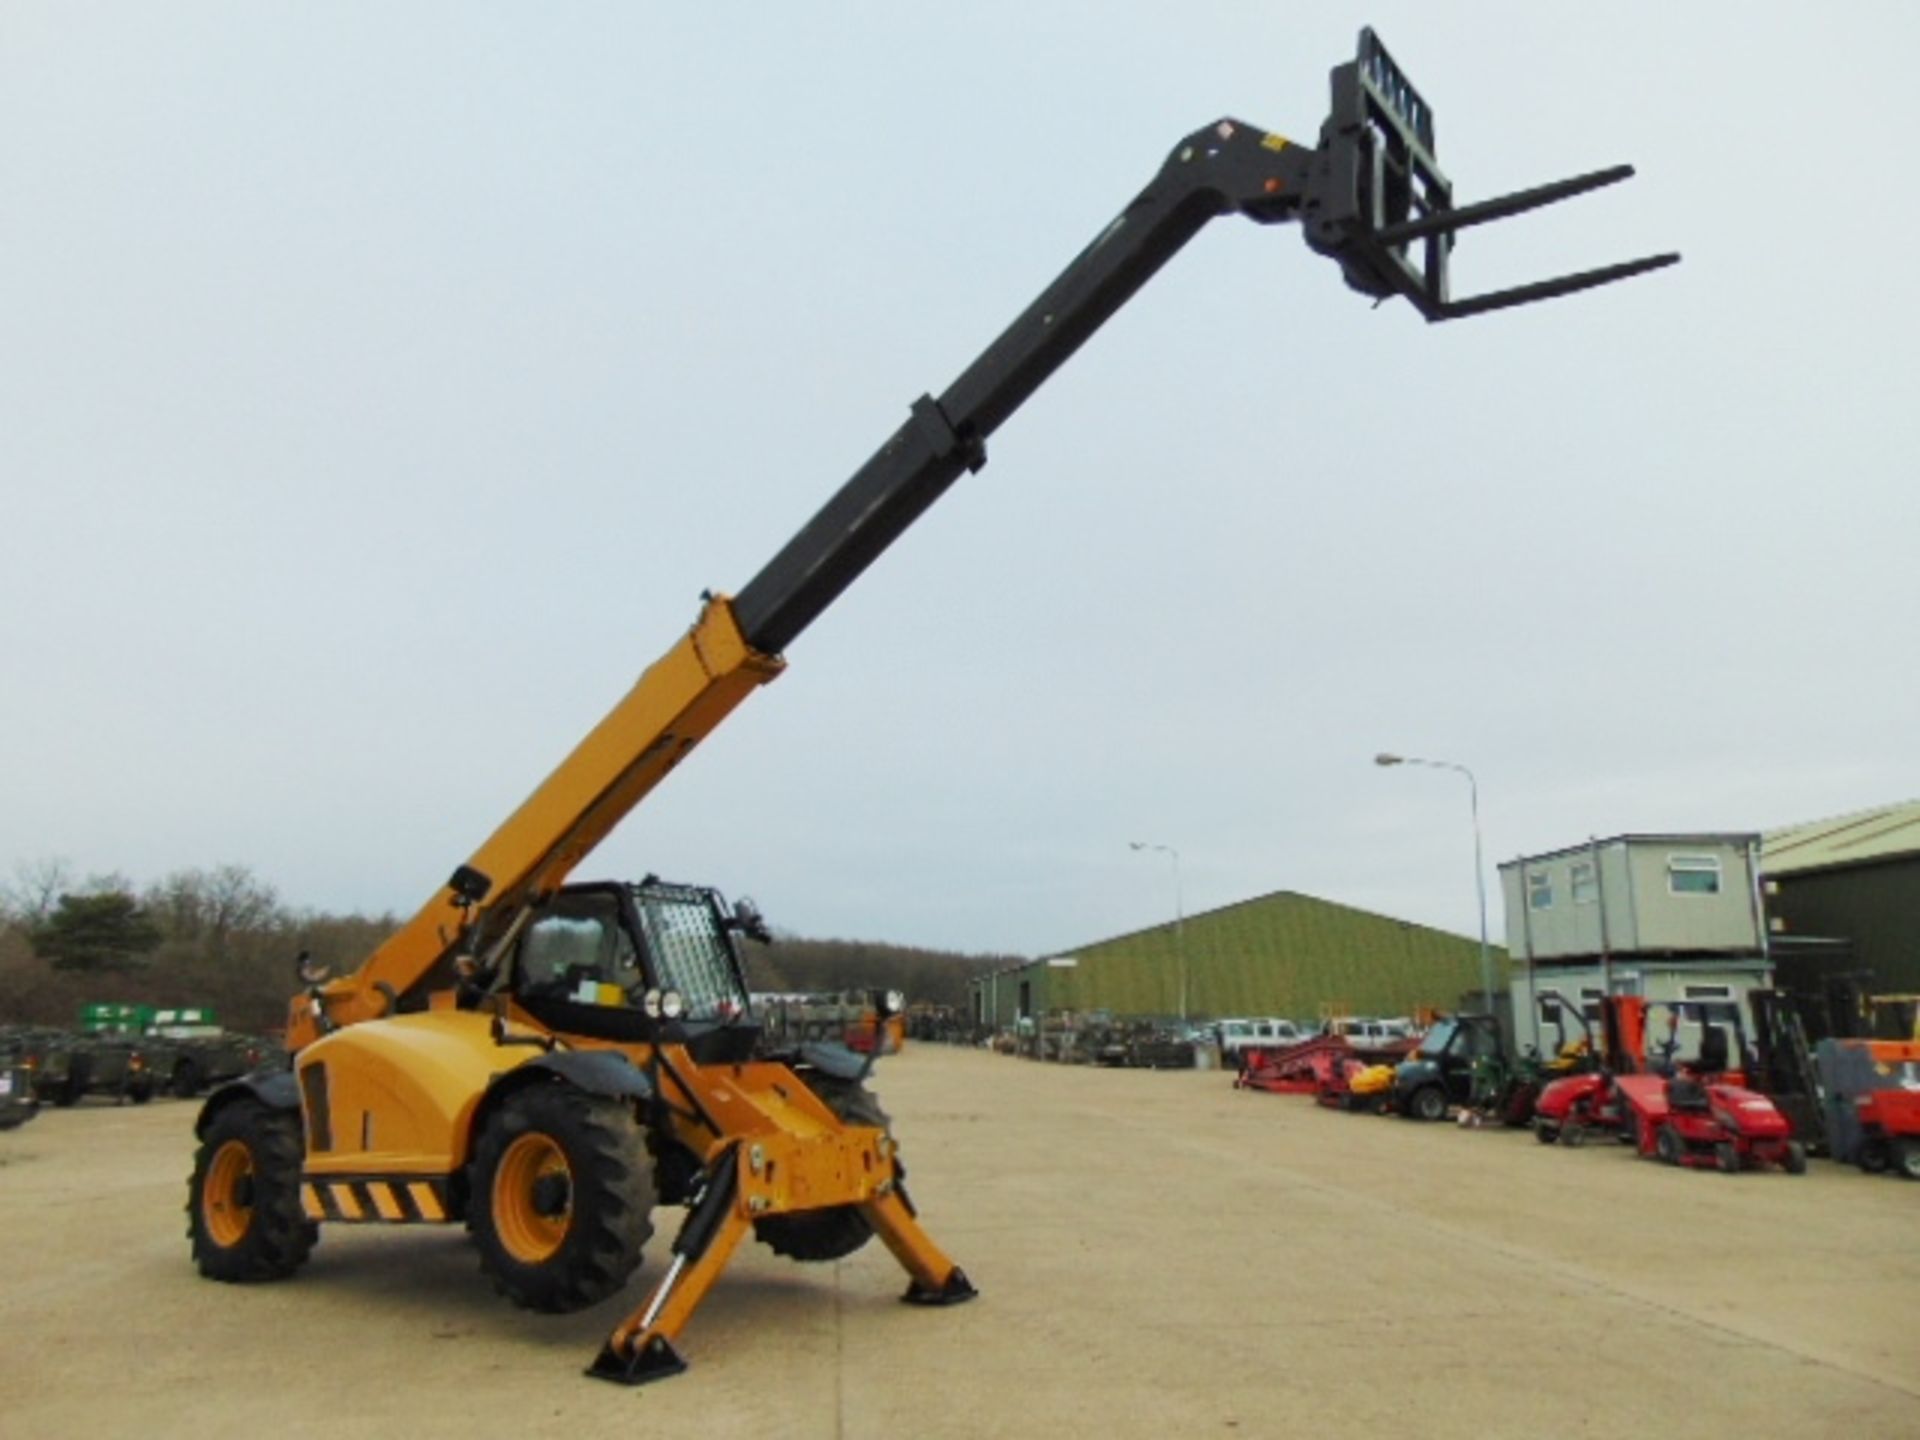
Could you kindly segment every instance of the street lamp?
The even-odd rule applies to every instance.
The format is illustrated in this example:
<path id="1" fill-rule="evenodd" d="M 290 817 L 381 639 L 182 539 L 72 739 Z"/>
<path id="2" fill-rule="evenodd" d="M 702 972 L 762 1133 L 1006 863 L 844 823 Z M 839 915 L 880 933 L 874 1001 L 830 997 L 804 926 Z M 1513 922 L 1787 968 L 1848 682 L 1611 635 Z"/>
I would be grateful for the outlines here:
<path id="1" fill-rule="evenodd" d="M 1183 904 L 1181 884 L 1179 852 L 1174 847 L 1130 840 L 1129 845 L 1134 852 L 1153 851 L 1167 854 L 1172 860 L 1176 906 L 1175 933 L 1176 960 L 1178 975 L 1178 993 L 1179 1017 L 1184 1024 L 1188 1018 L 1188 978 L 1183 939 Z"/>
<path id="2" fill-rule="evenodd" d="M 1479 911 L 1480 968 L 1484 1003 L 1492 1010 L 1494 1002 L 1488 941 L 1487 906 L 1476 778 L 1467 766 L 1455 762 L 1379 753 L 1374 758 L 1374 763 L 1381 767 L 1409 765 L 1452 770 L 1465 776 L 1469 785 L 1474 841 L 1474 862 Z"/>

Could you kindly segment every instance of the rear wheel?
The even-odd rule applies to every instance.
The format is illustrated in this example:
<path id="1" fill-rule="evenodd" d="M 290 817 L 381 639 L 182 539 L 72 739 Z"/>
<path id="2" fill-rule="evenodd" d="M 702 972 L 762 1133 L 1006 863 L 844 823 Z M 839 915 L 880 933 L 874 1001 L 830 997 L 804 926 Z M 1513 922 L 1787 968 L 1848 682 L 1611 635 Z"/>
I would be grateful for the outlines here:
<path id="1" fill-rule="evenodd" d="M 305 1261 L 318 1237 L 317 1229 L 304 1215 L 299 1196 L 303 1146 L 298 1113 L 272 1109 L 246 1098 L 226 1105 L 212 1118 L 196 1157 L 187 1206 L 192 1253 L 202 1276 L 239 1284 L 288 1277 Z"/>
<path id="2" fill-rule="evenodd" d="M 655 1202 L 654 1176 L 640 1126 L 626 1103 L 559 1083 L 538 1085 L 511 1095 L 486 1123 L 475 1149 L 468 1223 L 485 1272 L 500 1293 L 524 1308 L 557 1313 L 581 1309 L 617 1292 L 635 1272 L 652 1231 L 650 1213 Z"/>
<path id="3" fill-rule="evenodd" d="M 175 1064 L 168 1087 L 177 1098 L 192 1098 L 200 1093 L 205 1083 L 198 1066 L 192 1058 L 183 1057 Z"/>
<path id="4" fill-rule="evenodd" d="M 783 1257 L 805 1262 L 823 1262 L 841 1259 L 863 1247 L 874 1233 L 871 1224 L 856 1206 L 842 1206 L 767 1217 L 755 1222 L 755 1237 Z M 844 1124 L 877 1127 L 890 1133 L 890 1120 L 874 1095 L 860 1083 L 815 1079 L 810 1087 Z"/>
<path id="5" fill-rule="evenodd" d="M 1585 1127 L 1581 1124 L 1569 1121 L 1563 1128 L 1561 1134 L 1561 1143 L 1569 1148 L 1580 1148 L 1584 1146 L 1588 1137 L 1588 1133 Z"/>

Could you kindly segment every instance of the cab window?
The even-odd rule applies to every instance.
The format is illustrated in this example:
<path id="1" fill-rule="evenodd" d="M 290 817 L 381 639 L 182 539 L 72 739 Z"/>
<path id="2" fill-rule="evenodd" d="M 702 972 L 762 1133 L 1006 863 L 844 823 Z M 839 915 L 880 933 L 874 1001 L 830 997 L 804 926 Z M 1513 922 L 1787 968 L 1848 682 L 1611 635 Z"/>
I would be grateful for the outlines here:
<path id="1" fill-rule="evenodd" d="M 623 992 L 637 988 L 641 976 L 630 937 L 620 923 L 618 898 L 610 894 L 563 896 L 526 928 L 518 947 L 518 990 L 524 995 L 553 998 L 577 998 L 586 1003 L 603 1003 L 603 998 L 592 987 L 602 984 L 618 985 Z"/>

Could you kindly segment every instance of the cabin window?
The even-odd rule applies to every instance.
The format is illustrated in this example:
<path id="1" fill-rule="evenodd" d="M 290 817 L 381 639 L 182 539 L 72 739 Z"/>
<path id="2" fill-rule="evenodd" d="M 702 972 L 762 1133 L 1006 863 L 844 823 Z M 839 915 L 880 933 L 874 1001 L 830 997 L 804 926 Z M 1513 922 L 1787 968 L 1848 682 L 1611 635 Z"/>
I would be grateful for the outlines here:
<path id="1" fill-rule="evenodd" d="M 1684 987 L 1684 998 L 1688 1000 L 1714 1001 L 1719 1000 L 1729 1000 L 1733 998 L 1731 985 L 1722 984 L 1689 984 Z"/>
<path id="2" fill-rule="evenodd" d="M 1579 905 L 1592 904 L 1598 897 L 1599 889 L 1596 868 L 1591 861 L 1580 861 L 1571 865 L 1569 886 L 1572 903 Z"/>
<path id="3" fill-rule="evenodd" d="M 1667 867 L 1670 895 L 1713 895 L 1721 892 L 1721 864 L 1718 856 L 1673 854 L 1668 857 Z"/>
<path id="4" fill-rule="evenodd" d="M 1542 910 L 1551 908 L 1553 901 L 1552 877 L 1548 871 L 1529 872 L 1527 877 L 1528 907 L 1532 910 Z"/>

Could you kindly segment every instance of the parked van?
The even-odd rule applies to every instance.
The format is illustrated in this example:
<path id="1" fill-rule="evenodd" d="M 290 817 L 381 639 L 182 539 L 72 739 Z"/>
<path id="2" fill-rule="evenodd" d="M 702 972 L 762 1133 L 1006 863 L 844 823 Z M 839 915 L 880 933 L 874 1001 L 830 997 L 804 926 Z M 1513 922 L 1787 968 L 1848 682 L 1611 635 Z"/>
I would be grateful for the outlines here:
<path id="1" fill-rule="evenodd" d="M 1404 1018 L 1382 1019 L 1367 1017 L 1342 1017 L 1327 1022 L 1326 1033 L 1343 1036 L 1355 1050 L 1374 1050 L 1399 1045 L 1413 1038 L 1419 1033 L 1411 1020 Z"/>
<path id="2" fill-rule="evenodd" d="M 1257 1048 L 1276 1049 L 1287 1047 L 1311 1038 L 1310 1033 L 1285 1018 L 1259 1017 L 1255 1018 L 1231 1018 L 1220 1020 L 1216 1027 L 1223 1059 L 1229 1063 L 1235 1062 L 1248 1050 Z"/>

